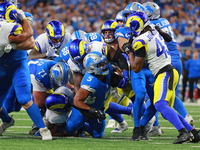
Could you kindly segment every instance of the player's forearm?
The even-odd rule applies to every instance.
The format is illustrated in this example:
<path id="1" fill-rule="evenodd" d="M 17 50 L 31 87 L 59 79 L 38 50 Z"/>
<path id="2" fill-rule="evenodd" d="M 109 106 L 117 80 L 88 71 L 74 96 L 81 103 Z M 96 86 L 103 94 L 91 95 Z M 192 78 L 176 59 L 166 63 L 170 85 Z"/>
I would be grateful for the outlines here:
<path id="1" fill-rule="evenodd" d="M 119 46 L 122 51 L 123 53 L 124 51 L 122 48 L 123 44 L 129 42 L 126 38 L 119 37 L 117 38 L 119 45 Z"/>
<path id="2" fill-rule="evenodd" d="M 21 50 L 26 50 L 33 49 L 35 45 L 34 43 L 34 39 L 32 35 L 30 38 L 21 43 L 17 44 L 17 45 L 16 49 Z"/>

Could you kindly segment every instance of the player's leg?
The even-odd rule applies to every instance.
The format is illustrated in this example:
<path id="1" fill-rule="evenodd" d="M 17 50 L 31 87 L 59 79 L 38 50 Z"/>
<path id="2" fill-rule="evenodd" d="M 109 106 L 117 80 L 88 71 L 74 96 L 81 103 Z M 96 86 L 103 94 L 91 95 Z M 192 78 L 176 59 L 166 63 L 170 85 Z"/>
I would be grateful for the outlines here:
<path id="1" fill-rule="evenodd" d="M 81 113 L 80 111 L 74 108 L 72 108 L 72 111 L 70 116 L 68 120 L 66 125 L 65 130 L 68 136 L 69 135 L 73 135 L 81 128 L 82 128 L 85 122 L 85 121 L 84 117 L 85 118 Z"/>
<path id="2" fill-rule="evenodd" d="M 31 99 L 31 82 L 30 75 L 27 63 L 25 61 L 22 65 L 21 63 L 21 67 L 16 70 L 13 79 L 13 84 L 16 94 L 18 102 L 22 105 L 24 109 L 25 109 L 32 120 L 41 131 L 42 139 L 45 140 L 51 140 L 52 138 L 50 131 L 46 128 L 41 115 L 40 111 L 38 107 Z M 42 134 L 43 133 L 45 134 Z"/>

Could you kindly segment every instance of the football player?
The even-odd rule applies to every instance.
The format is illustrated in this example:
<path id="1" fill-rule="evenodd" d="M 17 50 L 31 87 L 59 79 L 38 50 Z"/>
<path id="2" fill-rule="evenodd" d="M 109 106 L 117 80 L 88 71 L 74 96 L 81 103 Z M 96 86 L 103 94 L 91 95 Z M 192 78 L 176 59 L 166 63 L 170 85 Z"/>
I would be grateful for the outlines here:
<path id="1" fill-rule="evenodd" d="M 11 85 L 13 86 L 16 93 L 17 98 L 19 102 L 27 112 L 32 120 L 37 125 L 40 130 L 41 135 L 43 140 L 53 140 L 50 132 L 45 126 L 38 108 L 36 104 L 31 100 L 31 87 L 30 76 L 28 67 L 27 62 L 27 52 L 22 50 L 27 50 L 33 47 L 34 44 L 33 39 L 33 32 L 32 28 L 22 10 L 16 10 L 18 9 L 7 2 L 1 3 L 4 1 L 0 0 L 0 5 L 1 9 L 0 13 L 2 18 L 0 21 L 1 27 L 1 48 L 0 53 L 1 51 L 0 61 L 2 65 L 1 68 L 1 73 L 0 77 L 1 83 L 0 90 L 1 88 L 0 101 L 0 117 L 2 121 L 0 125 L 0 136 L 10 126 L 14 125 L 14 119 L 9 116 L 6 109 L 2 106 L 5 98 Z M 21 25 L 17 24 L 15 19 L 19 19 L 21 21 Z M 16 17 L 18 18 L 11 18 L 12 14 Z M 8 23 L 7 21 L 12 22 L 14 23 Z"/>
<path id="2" fill-rule="evenodd" d="M 198 131 L 188 124 L 182 116 L 176 113 L 174 109 L 172 108 L 174 103 L 175 97 L 175 89 L 178 82 L 179 75 L 175 68 L 171 64 L 171 57 L 169 54 L 168 49 L 163 38 L 156 29 L 149 25 L 150 22 L 146 14 L 142 12 L 137 12 L 129 15 L 126 25 L 129 26 L 132 32 L 136 38 L 133 40 L 133 51 L 132 50 L 127 51 L 128 56 L 130 60 L 132 70 L 137 73 L 142 69 L 143 64 L 146 59 L 150 69 L 152 73 L 155 77 L 154 90 L 154 98 L 151 106 L 147 108 L 148 115 L 144 115 L 141 121 L 141 126 L 140 128 L 141 136 L 147 138 L 144 131 L 144 127 L 149 119 L 156 113 L 156 110 L 160 112 L 164 118 L 168 120 L 172 124 L 174 125 L 179 132 L 179 137 L 172 143 L 176 144 L 180 144 L 186 141 L 190 141 L 192 137 L 191 132 L 194 136 L 198 135 Z M 133 52 L 135 52 L 135 58 L 134 58 Z M 134 135 L 131 139 L 134 139 Z M 148 119 L 144 121 L 147 117 Z M 198 139 L 199 142 L 199 136 Z"/>
<path id="3" fill-rule="evenodd" d="M 167 19 L 163 18 L 160 18 L 160 8 L 156 3 L 152 2 L 147 2 L 143 4 L 143 5 L 145 9 L 145 13 L 148 15 L 148 19 L 155 25 L 156 25 L 159 32 L 165 32 L 169 34 L 172 38 L 173 39 L 169 42 L 166 42 L 167 48 L 168 46 L 169 53 L 171 57 L 171 63 L 179 73 L 179 79 L 182 72 L 182 64 L 176 42 L 175 35 L 171 26 Z M 191 115 L 188 114 L 181 100 L 176 96 L 175 98 L 174 109 L 178 111 L 192 126 L 194 126 L 194 121 Z M 178 89 L 178 87 L 176 87 L 176 92 Z M 175 94 L 177 95 L 177 93 Z"/>
<path id="4" fill-rule="evenodd" d="M 70 34 L 65 32 L 64 25 L 60 22 L 57 20 L 53 20 L 49 22 L 46 28 L 46 33 L 39 35 L 35 41 L 35 45 L 34 49 L 31 50 L 29 54 L 28 59 L 34 59 L 47 58 L 51 59 L 55 57 L 59 57 L 59 54 L 61 50 L 70 40 L 71 36 Z M 56 60 L 59 61 L 59 60 L 60 59 Z"/>

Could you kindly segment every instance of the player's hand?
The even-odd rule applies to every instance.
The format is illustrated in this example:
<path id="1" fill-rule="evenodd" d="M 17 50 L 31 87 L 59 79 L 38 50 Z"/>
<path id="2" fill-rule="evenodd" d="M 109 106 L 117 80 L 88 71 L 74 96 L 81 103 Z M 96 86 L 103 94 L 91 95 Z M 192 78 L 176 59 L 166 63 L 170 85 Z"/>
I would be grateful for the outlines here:
<path id="1" fill-rule="evenodd" d="M 95 108 L 90 107 L 92 108 L 89 109 L 89 113 L 95 117 L 97 119 L 103 120 L 106 119 L 105 113 L 101 110 L 99 110 Z"/>
<path id="2" fill-rule="evenodd" d="M 124 51 L 124 53 L 128 55 L 131 51 L 132 53 L 132 47 L 130 43 L 128 42 L 126 43 L 124 43 L 122 47 L 122 48 Z"/>
<path id="3" fill-rule="evenodd" d="M 22 21 L 23 19 L 27 19 L 23 11 L 24 10 L 20 10 L 20 8 L 18 11 L 17 18 Z"/>
<path id="4" fill-rule="evenodd" d="M 123 71 L 123 77 L 119 83 L 118 86 L 118 88 L 123 88 L 127 86 L 129 82 L 129 74 L 128 70 L 124 70 L 126 71 Z"/>

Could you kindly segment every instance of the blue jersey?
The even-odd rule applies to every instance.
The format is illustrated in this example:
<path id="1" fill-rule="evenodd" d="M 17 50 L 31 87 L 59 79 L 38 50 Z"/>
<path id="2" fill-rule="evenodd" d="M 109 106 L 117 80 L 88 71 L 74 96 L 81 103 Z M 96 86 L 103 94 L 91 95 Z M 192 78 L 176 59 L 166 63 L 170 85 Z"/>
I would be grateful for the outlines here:
<path id="1" fill-rule="evenodd" d="M 49 89 L 53 88 L 50 82 L 50 80 L 49 71 L 52 66 L 56 64 L 56 62 L 54 61 L 43 59 L 37 59 L 39 60 L 35 59 L 37 60 L 31 60 L 28 62 L 30 73 L 34 75 L 37 82 L 42 83 L 45 88 Z"/>
<path id="2" fill-rule="evenodd" d="M 62 59 L 66 64 L 67 62 L 70 58 L 69 51 L 69 47 L 72 41 L 71 39 L 70 42 L 69 42 L 64 46 L 60 52 L 59 57 L 62 58 Z"/>
<path id="3" fill-rule="evenodd" d="M 129 39 L 131 35 L 131 31 L 130 28 L 126 27 L 122 27 L 118 29 L 115 31 L 115 38 L 116 40 L 119 36 L 120 37 L 124 38 Z"/>
<path id="4" fill-rule="evenodd" d="M 104 108 L 104 104 L 107 99 L 109 92 L 110 86 L 111 74 L 111 70 L 110 72 L 106 77 L 106 83 L 104 83 L 98 79 L 94 76 L 90 74 L 87 71 L 83 78 L 81 84 L 81 88 L 83 88 L 88 91 L 90 91 L 90 95 L 88 97 L 84 102 L 85 103 L 91 107 L 95 108 L 100 109 Z"/>
<path id="5" fill-rule="evenodd" d="M 163 18 L 161 18 L 157 20 L 151 20 L 151 23 L 155 24 L 153 25 L 157 25 L 159 26 L 161 30 L 166 32 L 172 37 L 172 41 L 167 43 L 166 41 L 166 44 L 167 46 L 170 54 L 171 56 L 172 61 L 177 61 L 175 60 L 180 59 L 180 57 L 177 47 L 176 38 L 175 40 L 175 35 L 171 26 L 167 19 Z"/>

